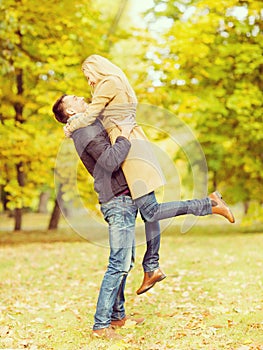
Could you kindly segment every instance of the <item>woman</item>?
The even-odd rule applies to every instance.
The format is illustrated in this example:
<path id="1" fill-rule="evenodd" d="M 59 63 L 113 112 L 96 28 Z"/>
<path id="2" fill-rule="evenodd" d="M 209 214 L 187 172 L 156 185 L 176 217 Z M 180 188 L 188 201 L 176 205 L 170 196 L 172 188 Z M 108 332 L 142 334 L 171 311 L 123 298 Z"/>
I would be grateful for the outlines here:
<path id="1" fill-rule="evenodd" d="M 66 131 L 71 132 L 79 128 L 84 127 L 92 123 L 96 117 L 99 117 L 108 133 L 113 144 L 120 134 L 120 130 L 115 123 L 127 120 L 136 124 L 135 119 L 136 113 L 137 99 L 134 91 L 130 85 L 126 76 L 122 70 L 107 59 L 98 55 L 91 55 L 83 62 L 82 69 L 84 74 L 93 90 L 92 99 L 85 115 L 73 120 L 70 124 L 66 126 Z M 123 167 L 130 189 L 133 199 L 140 197 L 155 190 L 165 184 L 164 176 L 150 144 L 141 127 L 136 125 L 131 135 L 130 140 L 132 143 L 132 149 Z M 138 175 L 138 160 L 140 167 L 143 166 L 143 171 Z M 94 119 L 90 118 L 92 115 Z"/>

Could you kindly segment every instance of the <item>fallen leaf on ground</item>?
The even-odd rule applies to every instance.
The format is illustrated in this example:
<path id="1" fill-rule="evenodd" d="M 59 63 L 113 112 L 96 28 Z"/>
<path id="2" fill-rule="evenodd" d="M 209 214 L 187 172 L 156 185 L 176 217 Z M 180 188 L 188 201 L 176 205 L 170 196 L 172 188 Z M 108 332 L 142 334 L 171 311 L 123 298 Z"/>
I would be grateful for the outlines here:
<path id="1" fill-rule="evenodd" d="M 122 327 L 126 329 L 127 328 L 134 328 L 136 325 L 137 324 L 136 321 L 134 321 L 130 319 L 128 319 L 127 321 L 126 319 L 125 325 Z"/>
<path id="2" fill-rule="evenodd" d="M 0 328 L 0 337 L 5 337 L 9 332 L 9 327 L 7 326 L 3 326 L 1 327 Z"/>

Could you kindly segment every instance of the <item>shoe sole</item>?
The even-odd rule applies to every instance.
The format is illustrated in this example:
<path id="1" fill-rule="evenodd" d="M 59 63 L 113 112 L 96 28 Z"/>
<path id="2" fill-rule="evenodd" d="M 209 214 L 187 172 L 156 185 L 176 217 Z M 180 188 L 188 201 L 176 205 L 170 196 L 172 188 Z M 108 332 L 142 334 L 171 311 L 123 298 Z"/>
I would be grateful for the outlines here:
<path id="1" fill-rule="evenodd" d="M 103 334 L 99 334 L 95 332 L 92 332 L 92 336 L 98 339 L 102 339 L 117 340 L 121 340 L 124 338 L 121 335 L 117 334 L 109 334 L 105 333 Z"/>
<path id="2" fill-rule="evenodd" d="M 166 275 L 162 276 L 161 275 L 160 279 L 159 279 L 152 284 L 148 287 L 142 291 L 138 293 L 137 291 L 137 295 L 140 295 L 150 290 L 156 283 L 161 281 L 166 278 Z"/>
<path id="3" fill-rule="evenodd" d="M 231 210 L 224 200 L 223 201 L 222 196 L 220 192 L 216 191 L 214 192 L 215 194 L 220 200 L 228 209 L 231 216 L 231 220 L 230 221 L 231 223 L 235 223 L 235 219 L 233 214 Z"/>
<path id="4" fill-rule="evenodd" d="M 145 319 L 144 319 L 139 322 L 137 322 L 131 319 L 126 319 L 129 320 L 135 323 L 135 326 L 143 324 L 145 321 Z M 111 327 L 114 329 L 119 328 L 121 328 L 125 326 L 125 322 L 123 325 L 115 325 L 111 323 Z"/>

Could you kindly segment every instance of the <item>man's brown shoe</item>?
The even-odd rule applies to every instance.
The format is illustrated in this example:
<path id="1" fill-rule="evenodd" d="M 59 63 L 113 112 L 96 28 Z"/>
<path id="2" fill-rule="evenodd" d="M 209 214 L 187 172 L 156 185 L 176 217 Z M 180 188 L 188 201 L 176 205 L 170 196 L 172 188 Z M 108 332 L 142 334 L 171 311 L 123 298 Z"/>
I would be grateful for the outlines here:
<path id="1" fill-rule="evenodd" d="M 117 320 L 113 320 L 111 321 L 111 325 L 113 328 L 118 327 L 123 327 L 125 325 L 126 321 L 130 321 L 135 323 L 135 325 L 142 324 L 145 320 L 145 318 L 134 318 L 125 316 L 123 319 Z"/>
<path id="2" fill-rule="evenodd" d="M 232 213 L 230 209 L 227 205 L 222 199 L 222 197 L 220 193 L 216 191 L 209 195 L 209 197 L 212 201 L 212 213 L 214 214 L 218 214 L 223 216 L 227 219 L 228 219 L 230 223 L 234 223 L 235 221 L 234 215 Z"/>
<path id="3" fill-rule="evenodd" d="M 122 336 L 116 333 L 114 329 L 111 326 L 109 327 L 96 330 L 93 330 L 93 335 L 100 338 L 115 339 L 122 339 Z"/>
<path id="4" fill-rule="evenodd" d="M 159 282 L 165 278 L 166 278 L 166 276 L 162 271 L 160 268 L 157 269 L 153 271 L 147 272 L 144 273 L 144 279 L 142 284 L 140 288 L 136 292 L 138 295 L 144 293 L 154 286 L 156 282 Z"/>

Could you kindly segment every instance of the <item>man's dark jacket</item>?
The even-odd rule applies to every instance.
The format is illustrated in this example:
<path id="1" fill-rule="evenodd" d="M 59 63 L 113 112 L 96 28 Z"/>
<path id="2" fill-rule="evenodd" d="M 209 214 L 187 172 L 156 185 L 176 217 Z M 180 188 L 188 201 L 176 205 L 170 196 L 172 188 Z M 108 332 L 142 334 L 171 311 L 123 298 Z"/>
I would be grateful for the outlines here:
<path id="1" fill-rule="evenodd" d="M 105 203 L 112 199 L 115 196 L 129 189 L 122 170 L 121 165 L 126 158 L 131 146 L 129 140 L 124 137 L 120 136 L 117 138 L 115 144 L 111 145 L 110 140 L 106 131 L 100 121 L 96 120 L 94 123 L 86 127 L 75 130 L 72 134 L 72 138 L 79 156 L 88 171 L 94 177 L 94 189 L 98 194 L 100 203 Z"/>

